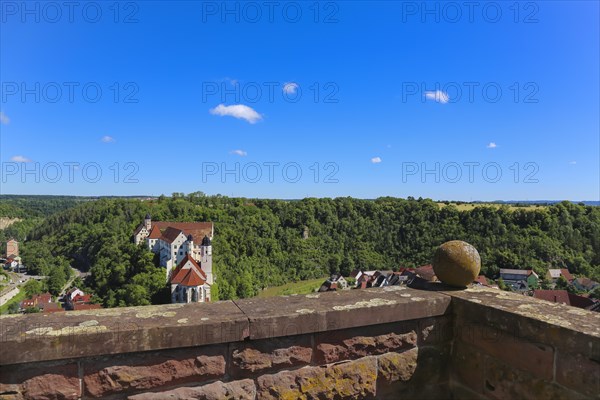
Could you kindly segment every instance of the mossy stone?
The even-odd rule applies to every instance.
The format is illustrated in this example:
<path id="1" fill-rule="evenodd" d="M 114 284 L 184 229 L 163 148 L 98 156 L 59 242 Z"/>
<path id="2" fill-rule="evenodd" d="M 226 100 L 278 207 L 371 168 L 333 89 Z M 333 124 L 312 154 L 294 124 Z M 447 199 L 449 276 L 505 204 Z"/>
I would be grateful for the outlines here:
<path id="1" fill-rule="evenodd" d="M 435 273 L 439 280 L 448 285 L 459 287 L 464 287 L 472 283 L 478 277 L 481 267 L 481 259 L 479 254 L 475 247 L 464 241 L 454 240 L 445 243 L 438 247 L 435 253 L 433 261 L 433 268 Z"/>

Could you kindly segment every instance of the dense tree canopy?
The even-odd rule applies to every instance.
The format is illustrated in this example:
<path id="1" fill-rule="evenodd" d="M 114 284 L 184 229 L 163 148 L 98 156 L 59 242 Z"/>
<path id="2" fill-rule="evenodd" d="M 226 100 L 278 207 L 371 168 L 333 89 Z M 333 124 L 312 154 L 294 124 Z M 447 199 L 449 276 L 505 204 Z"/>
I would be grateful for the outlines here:
<path id="1" fill-rule="evenodd" d="M 482 205 L 468 211 L 461 211 L 453 205 L 440 206 L 431 200 L 386 198 L 363 200 L 349 198 L 321 199 L 309 198 L 297 201 L 263 200 L 209 196 L 195 193 L 149 201 L 118 199 L 104 199 L 82 203 L 65 211 L 52 214 L 28 231 L 28 239 L 23 248 L 24 261 L 29 266 L 50 276 L 53 268 L 64 268 L 59 257 L 64 257 L 73 267 L 92 273 L 86 283 L 106 306 L 139 305 L 168 301 L 164 270 L 157 267 L 153 255 L 132 242 L 133 231 L 149 211 L 155 220 L 190 221 L 211 221 L 215 222 L 214 261 L 219 299 L 255 296 L 263 288 L 293 281 L 321 277 L 333 272 L 349 273 L 353 269 L 394 269 L 428 264 L 435 248 L 446 240 L 461 239 L 473 244 L 482 255 L 483 273 L 494 279 L 500 268 L 532 268 L 542 275 L 549 268 L 567 268 L 574 274 L 600 280 L 600 208 L 565 202 L 536 210 Z"/>

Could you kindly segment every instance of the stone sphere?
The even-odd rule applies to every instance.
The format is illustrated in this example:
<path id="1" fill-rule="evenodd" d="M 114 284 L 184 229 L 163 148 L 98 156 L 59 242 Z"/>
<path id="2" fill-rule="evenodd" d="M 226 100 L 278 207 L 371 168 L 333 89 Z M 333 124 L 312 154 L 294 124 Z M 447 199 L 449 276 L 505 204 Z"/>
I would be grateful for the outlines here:
<path id="1" fill-rule="evenodd" d="M 464 287 L 472 283 L 478 277 L 481 267 L 481 260 L 478 252 L 475 247 L 463 241 L 455 240 L 444 243 L 438 247 L 435 253 L 433 261 L 433 268 L 436 275 L 440 281 L 448 285 L 460 287 Z"/>

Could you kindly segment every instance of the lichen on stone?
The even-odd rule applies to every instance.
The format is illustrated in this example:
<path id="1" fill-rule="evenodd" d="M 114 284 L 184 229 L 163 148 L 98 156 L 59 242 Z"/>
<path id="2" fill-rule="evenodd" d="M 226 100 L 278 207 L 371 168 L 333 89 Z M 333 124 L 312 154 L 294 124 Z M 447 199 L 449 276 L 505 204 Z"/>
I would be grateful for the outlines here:
<path id="1" fill-rule="evenodd" d="M 368 301 L 362 301 L 352 304 L 341 306 L 334 306 L 333 309 L 337 311 L 351 310 L 355 309 L 377 307 L 387 305 L 392 305 L 398 303 L 394 300 L 390 300 L 378 298 L 375 298 Z"/>

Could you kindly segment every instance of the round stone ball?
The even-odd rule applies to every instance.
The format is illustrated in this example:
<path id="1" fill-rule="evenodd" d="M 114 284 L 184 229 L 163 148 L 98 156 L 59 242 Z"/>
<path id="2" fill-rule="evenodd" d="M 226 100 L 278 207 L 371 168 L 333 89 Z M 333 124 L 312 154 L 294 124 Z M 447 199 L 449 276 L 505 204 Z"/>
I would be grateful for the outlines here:
<path id="1" fill-rule="evenodd" d="M 480 256 L 475 247 L 464 241 L 454 240 L 445 243 L 438 247 L 435 253 L 433 261 L 433 268 L 436 275 L 440 281 L 448 285 L 459 287 L 464 287 L 472 283 L 478 277 L 481 267 L 481 261 Z"/>

